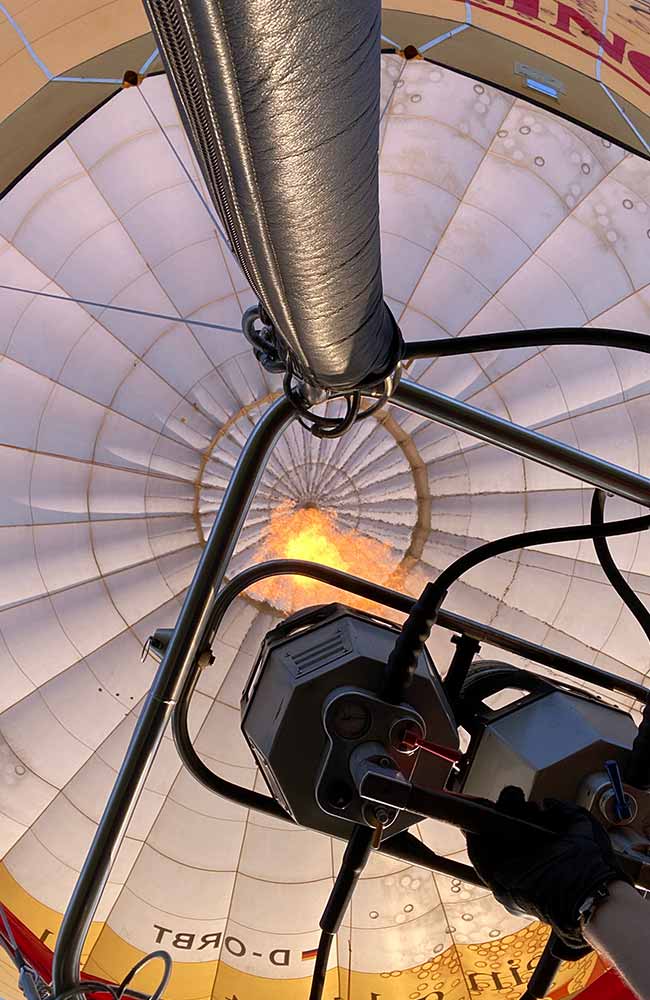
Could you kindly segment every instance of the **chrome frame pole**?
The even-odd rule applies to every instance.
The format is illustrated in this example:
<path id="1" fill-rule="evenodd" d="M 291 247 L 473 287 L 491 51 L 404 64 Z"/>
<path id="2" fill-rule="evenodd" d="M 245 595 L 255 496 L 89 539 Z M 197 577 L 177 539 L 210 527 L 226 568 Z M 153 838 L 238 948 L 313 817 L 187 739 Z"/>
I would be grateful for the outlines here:
<path id="1" fill-rule="evenodd" d="M 650 479 L 563 443 L 484 411 L 468 403 L 457 400 L 433 389 L 422 386 L 407 379 L 402 379 L 390 401 L 397 406 L 476 437 L 484 441 L 538 462 L 607 491 L 650 507 Z"/>
<path id="2" fill-rule="evenodd" d="M 79 983 L 81 952 L 109 874 L 182 687 L 205 638 L 215 601 L 261 475 L 276 440 L 297 413 L 292 404 L 284 395 L 273 403 L 256 424 L 240 455 L 186 596 L 168 647 L 157 671 L 77 882 L 66 910 L 58 936 L 53 959 L 53 982 L 55 995 Z"/>

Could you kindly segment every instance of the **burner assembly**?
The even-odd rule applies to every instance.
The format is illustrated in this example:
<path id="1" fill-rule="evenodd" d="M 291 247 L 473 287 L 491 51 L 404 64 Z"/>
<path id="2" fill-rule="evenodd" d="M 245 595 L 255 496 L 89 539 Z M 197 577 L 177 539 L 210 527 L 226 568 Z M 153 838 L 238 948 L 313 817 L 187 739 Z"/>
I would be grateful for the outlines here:
<path id="1" fill-rule="evenodd" d="M 342 838 L 349 836 L 351 822 L 382 828 L 386 837 L 417 823 L 417 816 L 364 801 L 359 790 L 365 775 L 375 769 L 442 790 L 450 773 L 451 762 L 431 754 L 400 750 L 401 737 L 408 729 L 423 736 L 435 732 L 437 740 L 457 750 L 458 738 L 453 716 L 433 661 L 426 650 L 422 651 L 407 699 L 396 705 L 381 698 L 385 665 L 400 630 L 379 617 L 336 604 L 303 610 L 289 618 L 267 635 L 241 699 L 242 730 L 272 793 L 298 823 Z"/>
<path id="2" fill-rule="evenodd" d="M 423 647 L 404 699 L 395 704 L 383 697 L 386 665 L 400 631 L 395 625 L 373 614 L 334 604 L 305 609 L 291 616 L 266 635 L 241 700 L 242 730 L 273 797 L 297 824 L 348 840 L 354 824 L 372 828 L 374 848 L 428 816 L 479 829 L 484 821 L 504 830 L 508 822 L 475 802 L 495 801 L 506 785 L 518 785 L 532 802 L 551 797 L 574 801 L 592 811 L 610 831 L 618 859 L 635 883 L 650 888 L 647 828 L 650 811 L 650 793 L 622 781 L 638 732 L 631 715 L 583 692 L 502 663 L 483 662 L 470 669 L 453 706 L 431 657 Z M 517 692 L 512 702 L 500 709 L 490 709 L 485 700 L 508 691 Z M 459 752 L 459 724 L 471 734 L 466 753 Z"/>
<path id="3" fill-rule="evenodd" d="M 248 567 L 223 586 L 203 625 L 204 641 L 174 698 L 173 721 L 175 740 L 184 765 L 205 787 L 239 804 L 348 842 L 343 859 L 320 922 L 321 933 L 309 1000 L 321 1000 L 332 943 L 372 850 L 482 886 L 475 868 L 436 854 L 408 829 L 427 817 L 454 825 L 467 833 L 504 838 L 553 837 L 551 829 L 494 808 L 502 789 L 515 784 L 532 803 L 551 797 L 580 804 L 595 816 L 607 832 L 620 865 L 634 885 L 650 890 L 650 705 L 644 687 L 566 655 L 443 610 L 448 590 L 463 574 L 487 560 L 519 548 L 591 538 L 605 574 L 650 636 L 650 617 L 635 602 L 608 549 L 606 538 L 650 528 L 649 515 L 604 523 L 604 492 L 594 491 L 591 523 L 517 533 L 470 549 L 445 568 L 415 599 L 336 569 L 294 559 L 273 560 Z M 238 596 L 261 580 L 284 575 L 306 577 L 407 615 L 401 628 L 373 612 L 357 610 L 339 603 L 309 607 L 291 615 L 266 634 L 241 697 L 241 729 L 268 787 L 271 796 L 229 783 L 198 757 L 189 735 L 188 710 L 200 672 L 212 663 L 212 645 L 229 607 Z M 425 645 L 433 628 L 451 630 L 456 649 L 443 681 Z M 475 660 L 483 642 L 557 672 L 554 681 L 514 664 Z M 532 983 L 530 996 L 544 996 L 559 965 L 552 934 Z M 152 637 L 148 650 L 165 664 L 170 657 L 177 632 L 160 628 Z M 616 692 L 646 703 L 641 724 L 604 697 Z M 465 750 L 460 749 L 461 729 L 470 737 Z M 592 685 L 589 692 L 576 686 L 575 680 Z M 501 708 L 489 705 L 499 695 Z"/>

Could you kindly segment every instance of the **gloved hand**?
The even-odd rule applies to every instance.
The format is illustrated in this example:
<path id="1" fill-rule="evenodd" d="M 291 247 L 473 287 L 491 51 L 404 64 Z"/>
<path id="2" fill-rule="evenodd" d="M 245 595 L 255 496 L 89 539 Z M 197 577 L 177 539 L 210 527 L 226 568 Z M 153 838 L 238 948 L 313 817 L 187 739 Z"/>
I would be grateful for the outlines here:
<path id="1" fill-rule="evenodd" d="M 468 854 L 479 875 L 501 904 L 515 915 L 528 914 L 550 925 L 567 949 L 585 952 L 585 942 L 578 923 L 579 909 L 599 887 L 618 880 L 630 881 L 618 866 L 608 835 L 602 826 L 582 807 L 550 799 L 545 800 L 543 808 L 537 804 L 526 802 L 522 789 L 509 786 L 503 790 L 496 807 L 504 813 L 547 827 L 557 833 L 556 837 L 531 836 L 521 837 L 513 831 L 512 838 L 467 834 Z"/>

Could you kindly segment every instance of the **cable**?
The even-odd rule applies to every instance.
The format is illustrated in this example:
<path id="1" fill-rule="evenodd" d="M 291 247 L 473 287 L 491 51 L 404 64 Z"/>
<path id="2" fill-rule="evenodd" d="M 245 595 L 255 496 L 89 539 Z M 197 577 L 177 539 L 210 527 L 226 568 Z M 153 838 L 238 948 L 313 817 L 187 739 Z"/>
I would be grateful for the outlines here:
<path id="1" fill-rule="evenodd" d="M 148 954 L 133 967 L 119 986 L 119 997 L 123 998 L 127 987 L 138 972 L 146 965 L 150 962 L 156 959 L 161 959 L 164 965 L 164 969 L 159 985 L 151 996 L 150 1000 L 160 1000 L 161 997 L 169 982 L 172 970 L 172 962 L 170 954 L 163 950 L 157 950 Z"/>
<path id="2" fill-rule="evenodd" d="M 323 993 L 327 971 L 327 967 L 332 945 L 335 935 L 322 931 L 320 936 L 314 970 L 312 976 L 311 987 L 309 996 L 309 1000 L 321 1000 Z"/>
<path id="3" fill-rule="evenodd" d="M 141 997 L 146 996 L 148 1000 L 160 1000 L 169 982 L 172 971 L 172 959 L 168 952 L 161 950 L 156 950 L 145 956 L 138 962 L 132 968 L 119 986 L 106 982 L 89 980 L 80 982 L 57 994 L 50 1000 L 71 1000 L 80 995 L 86 995 L 90 993 L 109 993 L 114 1000 L 122 1000 L 126 997 L 136 996 Z M 128 990 L 127 988 L 137 973 L 146 965 L 156 959 L 162 959 L 164 966 L 163 973 L 159 985 L 151 995 L 147 995 Z"/>
<path id="4" fill-rule="evenodd" d="M 292 383 L 295 373 L 291 365 L 291 359 L 287 358 L 283 386 L 284 392 L 299 414 L 298 421 L 302 427 L 319 438 L 334 438 L 342 436 L 354 423 L 367 418 L 376 413 L 387 401 L 393 388 L 394 382 L 393 376 L 384 380 L 384 388 L 380 395 L 365 409 L 361 411 L 362 391 L 356 391 L 343 395 L 335 396 L 330 395 L 329 399 L 338 398 L 345 399 L 346 411 L 343 417 L 333 417 L 316 414 L 310 409 L 311 403 L 295 390 Z M 256 311 L 252 309 L 246 313 L 244 318 L 250 328 L 252 320 L 248 317 L 253 315 Z M 249 336 L 245 329 L 246 336 L 255 345 L 252 334 Z M 254 336 L 260 338 L 260 333 L 255 331 Z M 265 363 L 258 357 L 261 364 Z M 324 398 L 319 402 L 326 402 Z"/>
<path id="5" fill-rule="evenodd" d="M 567 345 L 597 346 L 625 349 L 650 354 L 650 336 L 630 331 L 601 328 L 577 328 L 546 328 L 486 334 L 413 342 L 404 344 L 403 360 L 422 358 L 452 356 L 505 349 Z"/>
<path id="6" fill-rule="evenodd" d="M 344 915 L 356 886 L 370 855 L 374 833 L 374 828 L 356 824 L 347 845 L 340 868 L 320 921 L 321 933 L 311 987 L 309 1000 L 322 1000 L 328 961 L 334 937 L 338 931 Z"/>
<path id="7" fill-rule="evenodd" d="M 460 576 L 484 561 L 518 548 L 585 539 L 593 539 L 599 535 L 606 537 L 621 535 L 649 529 L 650 525 L 650 514 L 639 517 L 626 519 L 599 526 L 590 524 L 538 530 L 514 534 L 482 545 L 461 556 L 440 573 L 436 581 L 427 583 L 409 615 L 395 644 L 386 665 L 383 698 L 398 704 L 412 680 L 419 656 L 430 633 L 449 588 Z"/>
<path id="8" fill-rule="evenodd" d="M 0 938 L 3 942 L 7 950 L 12 956 L 13 960 L 23 959 L 19 949 L 4 906 L 1 902 L 0 904 L 0 916 L 6 932 L 6 938 L 4 934 L 0 934 Z"/>
<path id="9" fill-rule="evenodd" d="M 0 283 L 0 290 L 4 290 L 69 303 L 73 302 L 78 304 L 85 305 L 104 310 L 108 310 L 150 318 L 156 318 L 186 325 L 235 333 L 241 333 L 240 329 L 182 316 L 177 316 L 106 303 L 31 289 Z"/>
<path id="10" fill-rule="evenodd" d="M 600 564 L 610 583 L 639 624 L 646 636 L 650 641 L 650 613 L 623 576 L 613 559 L 605 537 L 602 533 L 606 495 L 604 491 L 596 489 L 593 494 L 591 508 L 591 524 L 600 530 L 593 540 L 595 550 Z M 650 786 L 650 702 L 646 702 L 641 722 L 630 753 L 624 764 L 623 777 L 630 784 L 637 788 L 646 788 Z"/>
<path id="11" fill-rule="evenodd" d="M 356 391 L 345 396 L 346 410 L 345 415 L 341 418 L 322 416 L 314 413 L 309 409 L 309 405 L 294 389 L 292 385 L 293 371 L 289 363 L 283 381 L 283 388 L 286 396 L 291 401 L 299 415 L 298 420 L 302 427 L 319 438 L 334 438 L 342 436 L 358 418 L 361 401 L 361 393 Z"/>
<path id="12" fill-rule="evenodd" d="M 556 935 L 552 931 L 525 990 L 519 1000 L 539 1000 L 548 994 L 562 961 L 555 955 L 553 950 L 558 940 Z"/>
<path id="13" fill-rule="evenodd" d="M 622 770 L 624 780 L 629 784 L 640 789 L 650 789 L 650 702 L 646 702 L 644 708 L 642 719 L 630 753 L 623 766 Z"/>
<path id="14" fill-rule="evenodd" d="M 18 945 L 6 911 L 4 906 L 0 902 L 0 914 L 6 933 L 0 932 L 0 944 L 6 951 L 18 971 L 18 985 L 27 1000 L 38 1000 L 49 997 L 49 989 L 41 977 L 25 958 Z"/>
<path id="15" fill-rule="evenodd" d="M 315 426 L 309 428 L 316 437 L 323 438 L 337 438 L 343 436 L 356 421 L 359 413 L 361 401 L 361 394 L 358 392 L 354 392 L 346 398 L 347 411 L 344 417 L 337 421 L 333 427 L 329 427 L 315 422 Z"/>
<path id="16" fill-rule="evenodd" d="M 8 941 L 2 933 L 0 933 L 0 946 L 2 946 L 14 964 L 16 964 L 16 955 Z"/>
<path id="17" fill-rule="evenodd" d="M 376 401 L 366 408 L 359 411 L 356 420 L 358 422 L 369 417 L 377 412 L 387 401 L 389 397 L 387 392 L 384 392 Z"/>
<path id="18" fill-rule="evenodd" d="M 613 559 L 605 536 L 599 533 L 593 537 L 594 548 L 601 566 L 611 585 L 636 619 L 650 641 L 650 613 L 623 576 Z M 597 489 L 593 493 L 591 508 L 591 524 L 596 528 L 600 529 L 604 523 L 604 510 L 606 502 L 606 495 L 604 491 Z"/>
<path id="19" fill-rule="evenodd" d="M 90 993 L 110 993 L 114 1000 L 121 1000 L 117 987 L 112 984 L 105 982 L 88 980 L 76 984 L 57 994 L 50 1000 L 71 1000 L 80 995 L 86 995 Z"/>
<path id="20" fill-rule="evenodd" d="M 282 347 L 276 335 L 272 324 L 261 303 L 257 305 L 249 307 L 242 316 L 242 331 L 254 350 L 254 354 L 259 364 L 269 372 L 278 374 L 286 371 L 287 367 L 286 352 L 282 352 Z M 262 323 L 262 327 L 259 331 L 255 325 L 258 320 Z"/>

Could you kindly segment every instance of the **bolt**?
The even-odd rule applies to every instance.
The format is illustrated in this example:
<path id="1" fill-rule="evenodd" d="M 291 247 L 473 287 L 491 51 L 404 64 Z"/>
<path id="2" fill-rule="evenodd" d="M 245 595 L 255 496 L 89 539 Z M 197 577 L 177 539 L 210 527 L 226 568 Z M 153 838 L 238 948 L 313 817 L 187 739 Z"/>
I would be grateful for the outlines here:
<path id="1" fill-rule="evenodd" d="M 344 810 L 351 803 L 353 796 L 352 791 L 348 785 L 341 781 L 335 781 L 327 788 L 327 797 L 332 806 L 338 809 Z"/>
<path id="2" fill-rule="evenodd" d="M 375 808 L 374 812 L 376 820 L 380 825 L 384 826 L 388 823 L 390 819 L 390 815 L 388 811 L 384 808 L 380 806 Z"/>
<path id="3" fill-rule="evenodd" d="M 378 763 L 380 767 L 385 768 L 394 768 L 393 761 L 388 757 L 384 756 L 379 759 Z"/>

